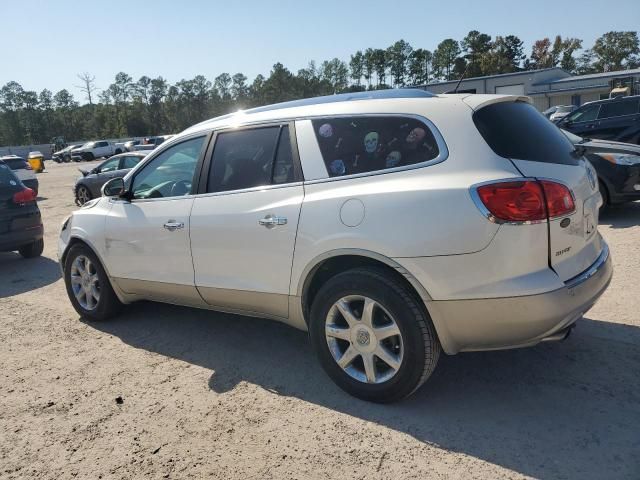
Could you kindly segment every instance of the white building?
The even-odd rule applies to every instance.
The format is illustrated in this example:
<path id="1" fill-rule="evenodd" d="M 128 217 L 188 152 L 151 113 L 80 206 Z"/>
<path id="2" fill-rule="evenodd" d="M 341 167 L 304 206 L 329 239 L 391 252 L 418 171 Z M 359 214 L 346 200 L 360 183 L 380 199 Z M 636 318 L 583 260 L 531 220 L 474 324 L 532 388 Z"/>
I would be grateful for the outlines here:
<path id="1" fill-rule="evenodd" d="M 628 94 L 640 94 L 640 68 L 634 69 L 586 75 L 573 75 L 558 67 L 545 69 L 517 72 L 505 74 L 463 79 L 457 91 L 461 93 L 494 93 L 526 95 L 532 98 L 536 107 L 542 111 L 552 106 L 559 105 L 580 105 L 584 103 L 609 97 L 612 89 L 619 86 L 628 86 Z M 443 93 L 453 91 L 457 84 L 458 80 L 444 82 L 432 83 L 420 86 L 434 93 Z"/>

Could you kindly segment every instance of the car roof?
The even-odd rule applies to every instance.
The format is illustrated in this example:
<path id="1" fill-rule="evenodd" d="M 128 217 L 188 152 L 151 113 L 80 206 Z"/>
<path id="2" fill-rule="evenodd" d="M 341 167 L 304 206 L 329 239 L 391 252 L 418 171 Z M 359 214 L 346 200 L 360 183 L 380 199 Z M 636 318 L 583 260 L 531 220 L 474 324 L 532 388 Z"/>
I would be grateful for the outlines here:
<path id="1" fill-rule="evenodd" d="M 142 158 L 146 156 L 150 152 L 146 151 L 142 152 L 138 151 L 135 151 L 131 152 L 125 152 L 118 154 L 112 156 L 107 159 L 108 160 L 115 158 L 118 158 L 126 156 L 137 156 Z"/>
<path id="2" fill-rule="evenodd" d="M 19 159 L 24 161 L 25 159 L 22 157 L 12 154 L 10 155 L 8 155 L 0 156 L 0 160 L 12 160 Z"/>
<path id="3" fill-rule="evenodd" d="M 589 102 L 584 103 L 580 108 L 581 108 L 587 105 L 596 105 L 621 101 L 627 100 L 631 100 L 640 98 L 640 95 L 634 95 L 632 96 L 622 96 L 611 98 L 604 99 L 600 100 L 596 100 Z"/>

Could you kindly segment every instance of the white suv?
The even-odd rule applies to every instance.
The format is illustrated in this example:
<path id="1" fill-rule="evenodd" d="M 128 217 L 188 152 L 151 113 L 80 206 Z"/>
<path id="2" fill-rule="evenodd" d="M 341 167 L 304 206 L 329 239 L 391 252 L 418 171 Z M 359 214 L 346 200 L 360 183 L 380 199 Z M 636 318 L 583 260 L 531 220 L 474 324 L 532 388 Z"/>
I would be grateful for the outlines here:
<path id="1" fill-rule="evenodd" d="M 96 320 L 108 319 L 124 304 L 144 299 L 270 318 L 309 331 L 311 343 L 324 369 L 339 386 L 357 397 L 382 402 L 397 400 L 415 391 L 432 374 L 441 353 L 521 347 L 566 337 L 575 321 L 594 304 L 607 287 L 613 273 L 608 248 L 597 230 L 600 196 L 594 171 L 562 133 L 531 106 L 526 97 L 490 95 L 432 95 L 420 90 L 394 90 L 308 99 L 240 112 L 200 123 L 161 145 L 123 179 L 113 179 L 104 186 L 102 198 L 91 201 L 63 222 L 58 251 L 70 300 L 81 316 Z"/>

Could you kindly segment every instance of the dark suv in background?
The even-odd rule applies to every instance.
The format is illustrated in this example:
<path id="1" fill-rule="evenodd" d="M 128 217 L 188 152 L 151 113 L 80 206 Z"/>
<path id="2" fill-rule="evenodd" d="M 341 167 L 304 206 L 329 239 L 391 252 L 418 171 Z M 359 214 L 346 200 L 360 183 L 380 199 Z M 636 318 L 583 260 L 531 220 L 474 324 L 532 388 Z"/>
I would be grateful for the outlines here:
<path id="1" fill-rule="evenodd" d="M 557 123 L 559 127 L 582 137 L 617 141 L 631 143 L 640 144 L 640 96 L 627 96 L 586 103 Z"/>
<path id="2" fill-rule="evenodd" d="M 36 194 L 32 189 L 25 186 L 4 161 L 0 161 L 0 252 L 17 250 L 24 258 L 31 258 L 41 256 L 43 249 L 43 228 L 40 211 L 36 202 Z"/>

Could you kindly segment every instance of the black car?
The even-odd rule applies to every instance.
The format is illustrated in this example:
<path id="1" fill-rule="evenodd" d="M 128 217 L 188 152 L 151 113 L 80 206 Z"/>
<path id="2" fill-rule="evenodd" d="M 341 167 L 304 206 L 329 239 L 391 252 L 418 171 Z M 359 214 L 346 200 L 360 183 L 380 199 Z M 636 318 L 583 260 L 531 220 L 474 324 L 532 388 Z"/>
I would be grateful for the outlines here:
<path id="1" fill-rule="evenodd" d="M 146 156 L 149 152 L 130 152 L 113 156 L 103 162 L 94 168 L 90 170 L 79 169 L 83 176 L 78 178 L 74 187 L 75 198 L 78 205 L 82 205 L 93 198 L 101 197 L 101 188 L 108 180 L 118 177 L 123 177 Z"/>
<path id="2" fill-rule="evenodd" d="M 575 134 L 584 137 L 630 143 L 640 144 L 640 96 L 627 96 L 608 99 L 586 103 L 563 119 L 557 122 L 558 126 Z"/>
<path id="3" fill-rule="evenodd" d="M 0 251 L 18 251 L 24 258 L 33 258 L 41 255 L 44 246 L 43 239 L 43 228 L 40 211 L 36 202 L 36 195 L 34 191 L 24 185 L 4 162 L 0 162 Z"/>
<path id="4" fill-rule="evenodd" d="M 563 132 L 578 149 L 584 149 L 584 155 L 590 162 L 596 170 L 601 193 L 605 206 L 636 200 L 640 200 L 640 146 L 632 144 L 603 140 L 583 138 L 563 130 Z"/>

